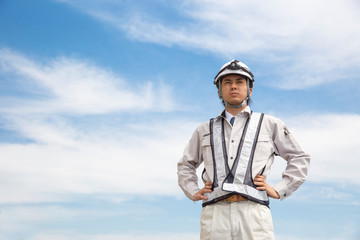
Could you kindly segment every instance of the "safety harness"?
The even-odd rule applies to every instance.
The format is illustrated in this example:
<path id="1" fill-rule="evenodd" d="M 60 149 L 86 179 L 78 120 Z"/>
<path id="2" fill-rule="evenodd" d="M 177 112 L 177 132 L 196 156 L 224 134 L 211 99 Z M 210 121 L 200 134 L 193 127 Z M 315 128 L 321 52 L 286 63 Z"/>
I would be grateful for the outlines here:
<path id="1" fill-rule="evenodd" d="M 260 203 L 267 206 L 269 205 L 269 200 L 266 191 L 257 190 L 252 177 L 252 166 L 254 154 L 264 114 L 252 112 L 247 121 L 244 128 L 237 152 L 235 160 L 230 170 L 228 163 L 228 158 L 226 149 L 224 127 L 225 118 L 223 116 L 211 119 L 209 124 L 210 132 L 210 142 L 212 153 L 214 170 L 213 183 L 213 191 L 205 195 L 209 198 L 203 202 L 203 207 L 210 204 L 220 201 L 234 194 L 239 194 L 248 200 Z"/>

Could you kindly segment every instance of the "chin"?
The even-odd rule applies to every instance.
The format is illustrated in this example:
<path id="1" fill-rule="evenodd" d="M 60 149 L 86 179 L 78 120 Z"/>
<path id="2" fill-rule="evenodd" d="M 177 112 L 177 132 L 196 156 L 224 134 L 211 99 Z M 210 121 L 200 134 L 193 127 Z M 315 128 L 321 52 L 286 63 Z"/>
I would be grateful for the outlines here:
<path id="1" fill-rule="evenodd" d="M 243 101 L 230 101 L 228 102 L 232 105 L 238 105 L 242 104 Z"/>

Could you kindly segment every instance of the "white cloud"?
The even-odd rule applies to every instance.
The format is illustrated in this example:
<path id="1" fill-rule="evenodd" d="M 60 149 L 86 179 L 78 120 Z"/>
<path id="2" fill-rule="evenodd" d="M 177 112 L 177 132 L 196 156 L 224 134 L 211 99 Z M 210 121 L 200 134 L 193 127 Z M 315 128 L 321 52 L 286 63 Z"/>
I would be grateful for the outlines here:
<path id="1" fill-rule="evenodd" d="M 9 108 L 4 103 L 1 107 L 3 125 L 6 129 L 17 132 L 19 136 L 30 140 L 30 143 L 0 144 L 1 157 L 0 166 L 1 172 L 0 190 L 9 194 L 0 195 L 0 202 L 6 203 L 23 202 L 46 202 L 60 199 L 64 200 L 72 194 L 85 194 L 100 193 L 119 194 L 123 193 L 138 194 L 163 194 L 177 196 L 182 196 L 176 182 L 176 164 L 197 123 L 171 117 L 167 119 L 139 119 L 132 123 L 124 120 L 115 126 L 111 120 L 113 115 L 104 117 L 89 124 L 89 120 L 78 123 L 71 120 L 71 115 L 61 115 L 61 113 L 84 114 L 108 113 L 114 111 L 123 111 L 128 101 L 132 101 L 135 93 L 130 89 L 119 88 L 117 84 L 122 82 L 114 74 L 84 62 L 63 58 L 58 59 L 46 64 L 41 64 L 8 50 L 1 50 L 0 55 L 1 69 L 12 75 L 21 75 L 19 81 L 24 84 L 24 90 L 35 89 L 35 93 L 48 94 L 49 101 L 38 101 L 25 99 L 31 103 L 22 102 L 17 95 Z M 360 116 L 347 114 L 329 114 L 319 115 L 310 114 L 284 119 L 304 149 L 312 155 L 311 167 L 308 180 L 313 182 L 348 183 L 358 185 L 360 181 L 357 171 L 360 167 L 357 157 L 360 153 L 356 139 L 360 132 Z M 274 175 L 281 176 L 282 166 L 274 168 Z M 149 100 L 156 95 L 156 90 L 148 89 L 150 98 L 144 97 Z M 108 106 L 107 101 L 103 101 L 103 97 L 110 98 L 115 105 Z M 85 89 L 83 94 L 77 95 L 78 89 Z M 166 86 L 158 91 L 167 93 Z M 74 90 L 71 82 L 77 86 Z M 36 86 L 32 88 L 27 85 Z"/>
<path id="2" fill-rule="evenodd" d="M 170 111 L 174 106 L 171 96 L 171 87 L 159 83 L 155 89 L 150 81 L 142 87 L 130 88 L 127 83 L 108 70 L 104 70 L 88 62 L 63 57 L 40 63 L 7 49 L 1 49 L 0 54 L 0 71 L 2 71 L 3 83 L 10 82 L 9 86 L 17 86 L 17 91 L 26 95 L 11 93 L 9 97 L 2 96 L 0 106 L 2 128 L 14 132 L 21 138 L 29 141 L 24 144 L 20 143 L 10 144 L 4 143 L 0 144 L 2 154 L 0 164 L 2 170 L 0 188 L 9 194 L 0 196 L 0 202 L 44 202 L 65 199 L 72 194 L 92 193 L 96 192 L 107 193 L 144 193 L 161 193 L 160 187 L 167 186 L 170 195 L 176 192 L 170 185 L 175 185 L 176 162 L 182 152 L 179 147 L 188 123 L 171 122 L 165 123 L 150 119 L 142 120 L 143 115 L 134 123 L 130 123 L 120 114 L 136 109 L 137 113 L 146 112 Z M 162 166 L 174 172 L 164 172 L 156 166 Z M 173 124 L 179 125 L 178 132 L 173 132 Z M 133 185 L 127 184 L 129 179 L 134 179 Z M 115 125 L 113 118 L 118 120 Z M 139 187 L 143 185 L 147 188 Z"/>
<path id="3" fill-rule="evenodd" d="M 170 239 L 175 240 L 181 240 L 185 239 L 190 240 L 195 240 L 199 239 L 199 233 L 147 233 L 141 234 L 137 233 L 131 234 L 118 234 L 96 235 L 66 234 L 57 233 L 58 234 L 45 233 L 43 234 L 39 234 L 29 240 L 166 240 Z M 299 237 L 288 235 L 284 235 L 276 234 L 276 239 L 281 240 L 349 240 L 349 234 L 341 234 L 345 237 L 326 237 L 322 238 L 316 237 L 317 238 L 311 237 L 305 237 L 303 236 Z"/>
<path id="4" fill-rule="evenodd" d="M 48 234 L 39 234 L 30 240 L 145 240 L 143 239 L 150 240 L 167 240 L 171 239 L 174 240 L 185 240 L 183 239 L 191 240 L 195 240 L 199 239 L 199 233 L 163 233 L 133 234 L 118 234 L 96 235 L 86 235 L 74 234 L 73 236 L 69 236 L 58 234 Z"/>
<path id="5" fill-rule="evenodd" d="M 173 121 L 165 122 L 148 122 L 146 126 L 138 122 L 137 125 L 126 124 L 121 127 L 120 133 L 110 126 L 106 127 L 106 122 L 96 130 L 85 133 L 75 126 L 69 127 L 67 122 L 63 119 L 59 121 L 48 121 L 40 119 L 22 121 L 13 118 L 13 123 L 19 128 L 14 127 L 23 135 L 36 142 L 25 144 L 1 144 L 2 160 L 0 164 L 2 171 L 0 188 L 8 194 L 0 196 L 0 202 L 41 202 L 65 200 L 72 194 L 90 194 L 94 193 L 115 194 L 160 194 L 180 196 L 181 192 L 177 186 L 176 171 L 176 164 L 179 159 L 188 138 L 195 127 L 195 123 Z M 173 126 L 178 126 L 174 130 Z"/>
<path id="6" fill-rule="evenodd" d="M 349 190 L 349 186 L 354 186 L 355 189 L 359 186 L 360 178 L 358 171 L 360 167 L 360 163 L 358 159 L 360 152 L 358 145 L 357 137 L 360 133 L 360 115 L 352 114 L 325 114 L 321 115 L 309 114 L 282 118 L 287 124 L 290 130 L 304 150 L 311 155 L 311 160 L 310 167 L 306 184 L 300 188 L 301 194 L 295 193 L 291 199 L 297 201 L 313 203 L 313 201 L 326 203 L 330 202 L 340 204 L 359 205 L 358 197 L 359 191 L 353 190 Z M 272 169 L 272 173 L 269 178 L 270 184 L 276 184 L 281 178 L 281 174 L 286 166 L 286 162 L 277 156 Z"/>
<path id="7" fill-rule="evenodd" d="M 2 233 L 9 232 L 16 232 L 27 231 L 32 229 L 38 225 L 42 225 L 47 222 L 52 221 L 56 221 L 61 222 L 68 221 L 76 219 L 81 220 L 87 217 L 89 218 L 95 216 L 100 217 L 104 215 L 111 215 L 110 211 L 87 210 L 73 209 L 57 206 L 48 206 L 44 205 L 40 206 L 25 206 L 27 205 L 19 206 L 2 206 L 0 223 L 2 227 Z"/>
<path id="8" fill-rule="evenodd" d="M 360 152 L 358 141 L 356 140 L 360 132 L 360 116 L 355 114 L 342 114 L 337 114 L 311 115 L 293 117 L 287 121 L 289 126 L 293 126 L 293 131 L 299 142 L 308 153 L 310 153 L 312 160 L 309 175 L 309 180 L 316 182 L 329 182 L 354 184 L 358 185 L 360 181 L 360 175 L 357 173 L 360 166 L 358 159 Z"/>
<path id="9" fill-rule="evenodd" d="M 279 240 L 345 240 L 350 239 L 346 236 L 347 237 L 329 237 L 331 238 L 327 237 L 329 236 L 321 238 L 317 237 L 305 237 L 303 236 L 299 237 L 287 235 L 276 235 L 276 239 Z"/>
<path id="10" fill-rule="evenodd" d="M 183 196 L 177 186 L 176 165 L 186 144 L 197 124 L 191 122 L 176 120 L 166 120 L 150 122 L 138 122 L 121 126 L 120 134 L 105 122 L 92 131 L 84 132 L 78 126 L 69 126 L 69 122 L 64 119 L 56 121 L 46 121 L 49 119 L 37 119 L 24 121 L 12 119 L 20 134 L 36 142 L 25 144 L 0 144 L 1 157 L 0 166 L 2 170 L 0 190 L 8 194 L 0 196 L 0 202 L 44 202 L 65 199 L 73 194 L 91 194 L 95 193 L 112 194 L 154 194 L 178 196 Z M 360 131 L 360 115 L 312 115 L 294 117 L 286 121 L 299 142 L 312 158 L 308 181 L 319 183 L 334 183 L 338 184 L 347 183 L 357 186 L 360 182 L 360 178 L 357 172 L 360 167 L 357 157 L 360 153 L 355 140 Z M 284 163 L 273 167 L 273 175 L 276 180 L 280 178 Z M 352 197 L 344 191 L 342 196 L 348 199 Z M 326 190 L 328 194 L 322 197 L 329 199 L 331 192 Z"/>
<path id="11" fill-rule="evenodd" d="M 120 8 L 125 2 L 116 2 L 110 1 L 105 4 L 99 5 L 97 0 L 85 5 L 79 0 L 69 3 L 97 19 L 116 28 L 126 32 L 131 38 L 144 42 L 151 42 L 167 46 L 176 45 L 193 49 L 200 49 L 218 54 L 228 58 L 245 55 L 258 60 L 271 67 L 272 75 L 276 76 L 277 82 L 273 83 L 278 87 L 288 89 L 299 89 L 339 80 L 347 80 L 357 75 L 360 59 L 360 48 L 357 41 L 360 37 L 360 24 L 358 20 L 359 4 L 355 1 L 331 1 L 323 0 L 314 2 L 309 0 L 301 1 L 294 1 L 278 0 L 269 2 L 259 1 L 244 1 L 232 0 L 224 2 L 212 0 L 204 0 L 175 2 L 171 5 L 167 5 L 160 1 L 153 4 L 164 5 L 178 14 L 178 18 L 183 19 L 177 24 L 165 18 L 156 18 L 141 8 L 132 6 L 127 13 Z M 264 73 L 258 72 L 259 75 L 267 76 L 269 72 Z"/>
<path id="12" fill-rule="evenodd" d="M 174 103 L 171 98 L 171 87 L 162 84 L 157 84 L 157 88 L 153 88 L 153 83 L 149 81 L 145 83 L 136 82 L 136 79 L 131 81 L 135 82 L 131 88 L 128 83 L 109 70 L 105 70 L 86 61 L 62 57 L 51 60 L 44 64 L 39 63 L 7 49 L 2 49 L 0 52 L 0 69 L 8 75 L 14 80 L 12 84 L 17 84 L 40 99 L 3 99 L 0 110 L 1 112 L 26 114 L 33 113 L 45 113 L 100 114 L 127 111 L 134 109 L 141 111 L 168 111 L 174 108 Z"/>

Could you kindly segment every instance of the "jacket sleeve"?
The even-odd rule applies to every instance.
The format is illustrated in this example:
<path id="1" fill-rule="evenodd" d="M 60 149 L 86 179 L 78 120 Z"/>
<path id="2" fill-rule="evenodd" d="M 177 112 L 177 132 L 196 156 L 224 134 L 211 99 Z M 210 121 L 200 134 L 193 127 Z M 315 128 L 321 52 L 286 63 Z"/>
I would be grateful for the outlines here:
<path id="1" fill-rule="evenodd" d="M 307 175 L 310 162 L 310 155 L 306 154 L 301 148 L 286 126 L 282 121 L 278 120 L 275 125 L 273 129 L 273 139 L 276 149 L 276 154 L 280 156 L 287 161 L 287 165 L 282 175 L 282 179 L 279 183 L 274 186 L 274 188 L 279 194 L 281 200 L 285 199 L 298 189 L 305 180 Z"/>
<path id="2" fill-rule="evenodd" d="M 202 162 L 202 155 L 199 129 L 197 129 L 192 136 L 190 140 L 186 146 L 184 150 L 183 156 L 180 160 L 177 165 L 178 183 L 180 187 L 183 191 L 187 197 L 193 200 L 193 196 L 200 190 L 198 186 L 198 178 L 196 172 L 196 170 Z"/>

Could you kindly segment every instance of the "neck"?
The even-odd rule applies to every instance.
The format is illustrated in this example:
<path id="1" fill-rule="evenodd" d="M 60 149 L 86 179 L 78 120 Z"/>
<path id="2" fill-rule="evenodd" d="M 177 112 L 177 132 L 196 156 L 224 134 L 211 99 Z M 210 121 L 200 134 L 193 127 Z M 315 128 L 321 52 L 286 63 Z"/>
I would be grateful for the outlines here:
<path id="1" fill-rule="evenodd" d="M 247 104 L 246 103 L 243 107 L 239 108 L 233 108 L 227 105 L 226 106 L 225 108 L 227 112 L 228 112 L 234 116 L 236 116 L 238 113 L 242 111 L 246 108 Z"/>

